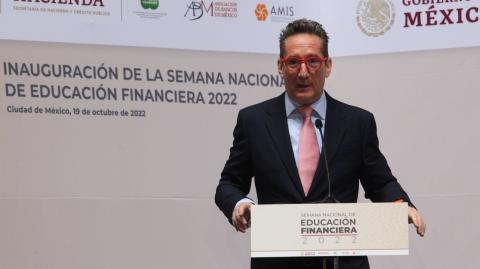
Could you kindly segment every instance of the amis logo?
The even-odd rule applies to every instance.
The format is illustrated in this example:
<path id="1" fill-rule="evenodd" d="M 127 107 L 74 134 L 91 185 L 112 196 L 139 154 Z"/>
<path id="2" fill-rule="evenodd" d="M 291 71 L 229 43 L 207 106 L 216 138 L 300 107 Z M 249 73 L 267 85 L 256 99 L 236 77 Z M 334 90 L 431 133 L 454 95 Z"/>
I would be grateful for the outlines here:
<path id="1" fill-rule="evenodd" d="M 273 16 L 292 17 L 294 16 L 294 7 L 292 6 L 272 6 L 272 8 L 270 10 L 270 14 Z"/>
<path id="2" fill-rule="evenodd" d="M 87 6 L 95 6 L 104 7 L 104 5 L 103 0 L 14 0 L 14 2 L 26 2 L 33 3 L 54 4 L 63 4 L 68 5 Z"/>
<path id="3" fill-rule="evenodd" d="M 159 1 L 157 0 L 141 0 L 141 5 L 144 9 L 148 9 L 155 10 L 159 7 Z"/>
<path id="4" fill-rule="evenodd" d="M 217 17 L 230 18 L 234 18 L 238 17 L 238 3 L 231 1 L 219 1 L 207 3 L 203 1 L 191 1 L 191 3 L 187 5 L 187 9 L 183 17 L 187 17 L 191 20 L 197 20 L 203 17 Z"/>
<path id="5" fill-rule="evenodd" d="M 294 8 L 294 6 L 284 6 L 274 5 L 270 7 L 269 9 L 267 5 L 263 3 L 256 4 L 255 15 L 256 16 L 258 21 L 266 21 L 268 16 L 270 19 L 270 21 L 275 22 L 289 22 L 293 20 L 295 15 Z"/>
<path id="6" fill-rule="evenodd" d="M 255 14 L 257 18 L 257 20 L 261 21 L 265 21 L 268 16 L 268 11 L 266 5 L 263 3 L 258 3 L 255 10 Z"/>

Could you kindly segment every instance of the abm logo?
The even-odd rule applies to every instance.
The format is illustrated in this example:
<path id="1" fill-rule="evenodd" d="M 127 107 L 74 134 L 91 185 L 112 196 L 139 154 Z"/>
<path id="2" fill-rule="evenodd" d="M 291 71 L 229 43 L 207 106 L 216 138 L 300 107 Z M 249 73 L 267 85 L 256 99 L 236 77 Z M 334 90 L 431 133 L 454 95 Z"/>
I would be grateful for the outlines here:
<path id="1" fill-rule="evenodd" d="M 207 5 L 202 1 L 193 1 L 188 5 L 187 6 L 187 10 L 184 16 L 185 17 L 189 16 L 191 20 L 195 20 L 199 19 L 205 14 L 210 14 L 210 16 L 213 16 L 213 12 L 214 10 L 213 6 L 213 2 L 208 5 Z"/>
<path id="2" fill-rule="evenodd" d="M 268 16 L 268 11 L 266 5 L 262 3 L 258 3 L 255 10 L 255 14 L 257 18 L 257 20 L 261 21 L 265 21 Z"/>
<path id="3" fill-rule="evenodd" d="M 159 0 L 140 0 L 141 4 L 141 6 L 145 9 L 149 9 L 156 10 L 159 6 Z"/>

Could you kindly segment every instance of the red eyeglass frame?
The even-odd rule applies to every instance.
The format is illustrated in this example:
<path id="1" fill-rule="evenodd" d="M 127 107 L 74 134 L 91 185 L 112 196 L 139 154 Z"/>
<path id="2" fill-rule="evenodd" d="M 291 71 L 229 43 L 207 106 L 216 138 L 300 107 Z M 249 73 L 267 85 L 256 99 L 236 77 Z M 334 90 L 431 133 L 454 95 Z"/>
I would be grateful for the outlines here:
<path id="1" fill-rule="evenodd" d="M 325 62 L 327 58 L 316 55 L 312 55 L 304 57 L 294 56 L 290 56 L 281 58 L 280 61 L 286 66 L 288 70 L 293 72 L 297 72 L 301 69 L 301 64 L 304 63 L 309 71 L 311 72 L 319 70 L 323 65 Z M 307 63 L 308 59 L 312 59 L 313 58 L 319 60 L 320 64 L 318 67 L 314 68 L 310 67 Z M 299 63 L 300 63 L 298 67 L 294 69 L 288 67 L 287 62 L 288 61 L 292 59 L 297 59 Z"/>

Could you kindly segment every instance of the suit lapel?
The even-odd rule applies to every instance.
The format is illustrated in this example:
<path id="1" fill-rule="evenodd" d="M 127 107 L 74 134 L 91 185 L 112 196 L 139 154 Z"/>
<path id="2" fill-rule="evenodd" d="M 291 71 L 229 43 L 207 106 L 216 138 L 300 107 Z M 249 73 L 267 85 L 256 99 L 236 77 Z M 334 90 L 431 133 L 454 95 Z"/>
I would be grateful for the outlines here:
<path id="1" fill-rule="evenodd" d="M 275 103 L 270 108 L 267 112 L 267 116 L 266 127 L 278 153 L 294 185 L 299 193 L 305 196 L 301 183 L 295 161 L 290 138 L 287 121 L 285 106 L 285 93 L 275 99 Z"/>
<path id="2" fill-rule="evenodd" d="M 346 125 L 345 116 L 342 112 L 340 103 L 331 97 L 326 93 L 327 101 L 327 107 L 325 124 L 324 135 L 324 144 L 322 147 L 321 154 L 317 168 L 312 185 L 310 189 L 314 191 L 318 189 L 320 184 L 328 187 L 327 179 L 325 174 L 326 172 L 324 157 L 325 152 L 326 152 L 330 170 L 331 169 L 333 160 L 340 144 L 344 136 Z M 331 178 L 333 184 L 335 179 Z"/>

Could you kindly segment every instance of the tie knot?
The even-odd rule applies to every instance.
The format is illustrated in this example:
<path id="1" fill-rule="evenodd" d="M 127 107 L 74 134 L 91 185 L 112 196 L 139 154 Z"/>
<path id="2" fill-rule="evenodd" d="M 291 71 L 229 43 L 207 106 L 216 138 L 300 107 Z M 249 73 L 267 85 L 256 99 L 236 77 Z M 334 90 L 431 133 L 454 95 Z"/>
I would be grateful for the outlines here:
<path id="1" fill-rule="evenodd" d="M 313 109 L 309 106 L 305 106 L 307 107 L 298 107 L 298 111 L 301 113 L 304 118 L 304 119 L 309 118 L 310 118 L 313 112 Z"/>

